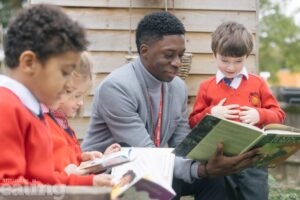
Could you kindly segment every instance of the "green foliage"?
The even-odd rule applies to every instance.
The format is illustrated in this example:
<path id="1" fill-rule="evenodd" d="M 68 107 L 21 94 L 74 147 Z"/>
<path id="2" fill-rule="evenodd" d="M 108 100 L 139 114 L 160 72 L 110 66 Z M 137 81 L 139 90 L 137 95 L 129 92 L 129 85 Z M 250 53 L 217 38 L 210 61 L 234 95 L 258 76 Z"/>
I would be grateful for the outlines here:
<path id="1" fill-rule="evenodd" d="M 287 188 L 282 188 L 284 187 L 280 186 L 278 182 L 269 174 L 269 181 L 268 179 L 270 189 L 269 196 L 269 200 L 300 200 L 300 190 Z"/>
<path id="2" fill-rule="evenodd" d="M 260 5 L 259 38 L 259 63 L 260 71 L 270 71 L 272 75 L 271 77 L 275 77 L 275 73 L 282 68 L 287 68 L 293 71 L 300 71 L 300 57 L 297 52 L 300 52 L 300 29 L 295 23 L 293 18 L 285 15 L 282 12 L 279 4 L 269 0 L 260 0 Z M 288 3 L 288 0 L 285 2 Z"/>
<path id="3" fill-rule="evenodd" d="M 7 27 L 10 17 L 16 13 L 22 6 L 23 2 L 27 2 L 24 0 L 0 0 L 0 16 L 1 24 L 3 27 Z"/>

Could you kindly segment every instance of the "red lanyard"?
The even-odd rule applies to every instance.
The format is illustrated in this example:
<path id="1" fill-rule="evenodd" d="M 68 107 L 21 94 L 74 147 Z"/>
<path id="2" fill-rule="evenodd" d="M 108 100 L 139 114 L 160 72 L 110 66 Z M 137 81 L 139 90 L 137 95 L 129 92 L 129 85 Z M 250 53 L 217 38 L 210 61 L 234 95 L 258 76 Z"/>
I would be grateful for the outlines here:
<path id="1" fill-rule="evenodd" d="M 161 88 L 160 104 L 159 105 L 158 116 L 157 123 L 155 129 L 153 127 L 154 143 L 157 148 L 158 147 L 160 146 L 161 132 L 162 117 L 163 103 L 163 88 Z M 150 106 L 152 115 L 153 117 L 153 109 L 152 104 Z"/>
<path id="2" fill-rule="evenodd" d="M 158 116 L 156 125 L 154 128 L 154 122 L 153 124 L 154 116 L 153 118 L 154 113 L 151 99 L 149 95 L 150 106 L 151 114 L 151 118 L 153 130 L 152 130 L 154 138 L 154 143 L 156 147 L 159 147 L 160 145 L 160 141 L 161 125 L 162 118 L 163 102 L 163 89 L 161 86 L 160 102 L 159 100 Z"/>

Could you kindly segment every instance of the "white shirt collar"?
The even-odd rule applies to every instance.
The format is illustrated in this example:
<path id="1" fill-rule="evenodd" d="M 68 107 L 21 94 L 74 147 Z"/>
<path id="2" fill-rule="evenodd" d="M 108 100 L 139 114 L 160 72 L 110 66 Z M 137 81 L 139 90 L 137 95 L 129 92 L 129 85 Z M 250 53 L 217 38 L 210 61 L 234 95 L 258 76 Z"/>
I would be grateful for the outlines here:
<path id="1" fill-rule="evenodd" d="M 235 88 L 233 89 L 237 89 L 239 86 L 241 82 L 243 77 L 245 77 L 247 80 L 249 76 L 247 71 L 245 67 L 243 67 L 243 69 L 237 74 L 238 75 L 234 77 L 230 85 L 230 87 Z M 219 69 L 216 74 L 216 82 L 217 84 L 221 82 L 220 81 L 224 79 L 225 76 L 224 75 Z"/>
<path id="2" fill-rule="evenodd" d="M 29 89 L 19 82 L 9 77 L 4 75 L 0 75 L 0 87 L 4 87 L 12 91 L 22 102 L 29 110 L 37 116 L 41 113 L 41 110 L 40 105 L 38 101 L 33 95 L 30 91 Z"/>

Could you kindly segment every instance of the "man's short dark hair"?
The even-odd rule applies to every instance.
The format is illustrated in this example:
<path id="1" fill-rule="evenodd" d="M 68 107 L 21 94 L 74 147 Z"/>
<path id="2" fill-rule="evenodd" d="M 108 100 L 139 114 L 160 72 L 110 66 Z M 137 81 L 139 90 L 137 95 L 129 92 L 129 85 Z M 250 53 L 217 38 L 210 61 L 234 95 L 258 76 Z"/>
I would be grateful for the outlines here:
<path id="1" fill-rule="evenodd" d="M 145 16 L 139 23 L 136 32 L 136 43 L 138 52 L 140 53 L 140 47 L 142 43 L 154 42 L 163 38 L 163 36 L 168 35 L 181 35 L 185 34 L 185 29 L 181 21 L 174 15 L 168 12 L 160 11 L 162 12 L 155 12 Z"/>
<path id="2" fill-rule="evenodd" d="M 19 58 L 22 53 L 27 50 L 30 50 L 35 53 L 40 62 L 45 62 L 49 57 L 70 51 L 80 52 L 86 49 L 87 43 L 84 30 L 80 25 L 72 20 L 56 6 L 41 4 L 35 5 L 21 11 L 9 25 L 7 33 L 4 42 L 5 61 L 7 66 L 10 68 L 16 68 L 19 64 Z"/>

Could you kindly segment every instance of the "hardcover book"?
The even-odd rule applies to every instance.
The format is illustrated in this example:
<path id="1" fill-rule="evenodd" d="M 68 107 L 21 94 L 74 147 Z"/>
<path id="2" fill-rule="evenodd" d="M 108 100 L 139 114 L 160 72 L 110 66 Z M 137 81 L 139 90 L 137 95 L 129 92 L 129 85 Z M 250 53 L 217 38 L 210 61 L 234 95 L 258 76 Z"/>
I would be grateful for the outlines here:
<path id="1" fill-rule="evenodd" d="M 133 148 L 122 148 L 120 151 L 109 154 L 104 156 L 100 158 L 97 158 L 93 160 L 82 162 L 78 168 L 80 169 L 78 170 L 83 170 L 88 173 L 99 172 L 104 171 L 115 166 L 123 164 L 131 161 L 134 160 L 135 156 L 133 152 Z"/>
<path id="2" fill-rule="evenodd" d="M 207 161 L 215 152 L 218 143 L 224 143 L 224 155 L 228 156 L 232 156 L 240 154 L 254 148 L 259 148 L 263 156 L 255 165 L 257 167 L 273 167 L 281 163 L 297 151 L 300 147 L 300 129 L 280 124 L 270 124 L 261 129 L 251 125 L 225 119 L 222 119 L 208 114 L 197 124 L 183 141 L 175 148 L 174 153 L 178 156 L 188 157 L 194 160 L 203 161 Z"/>

